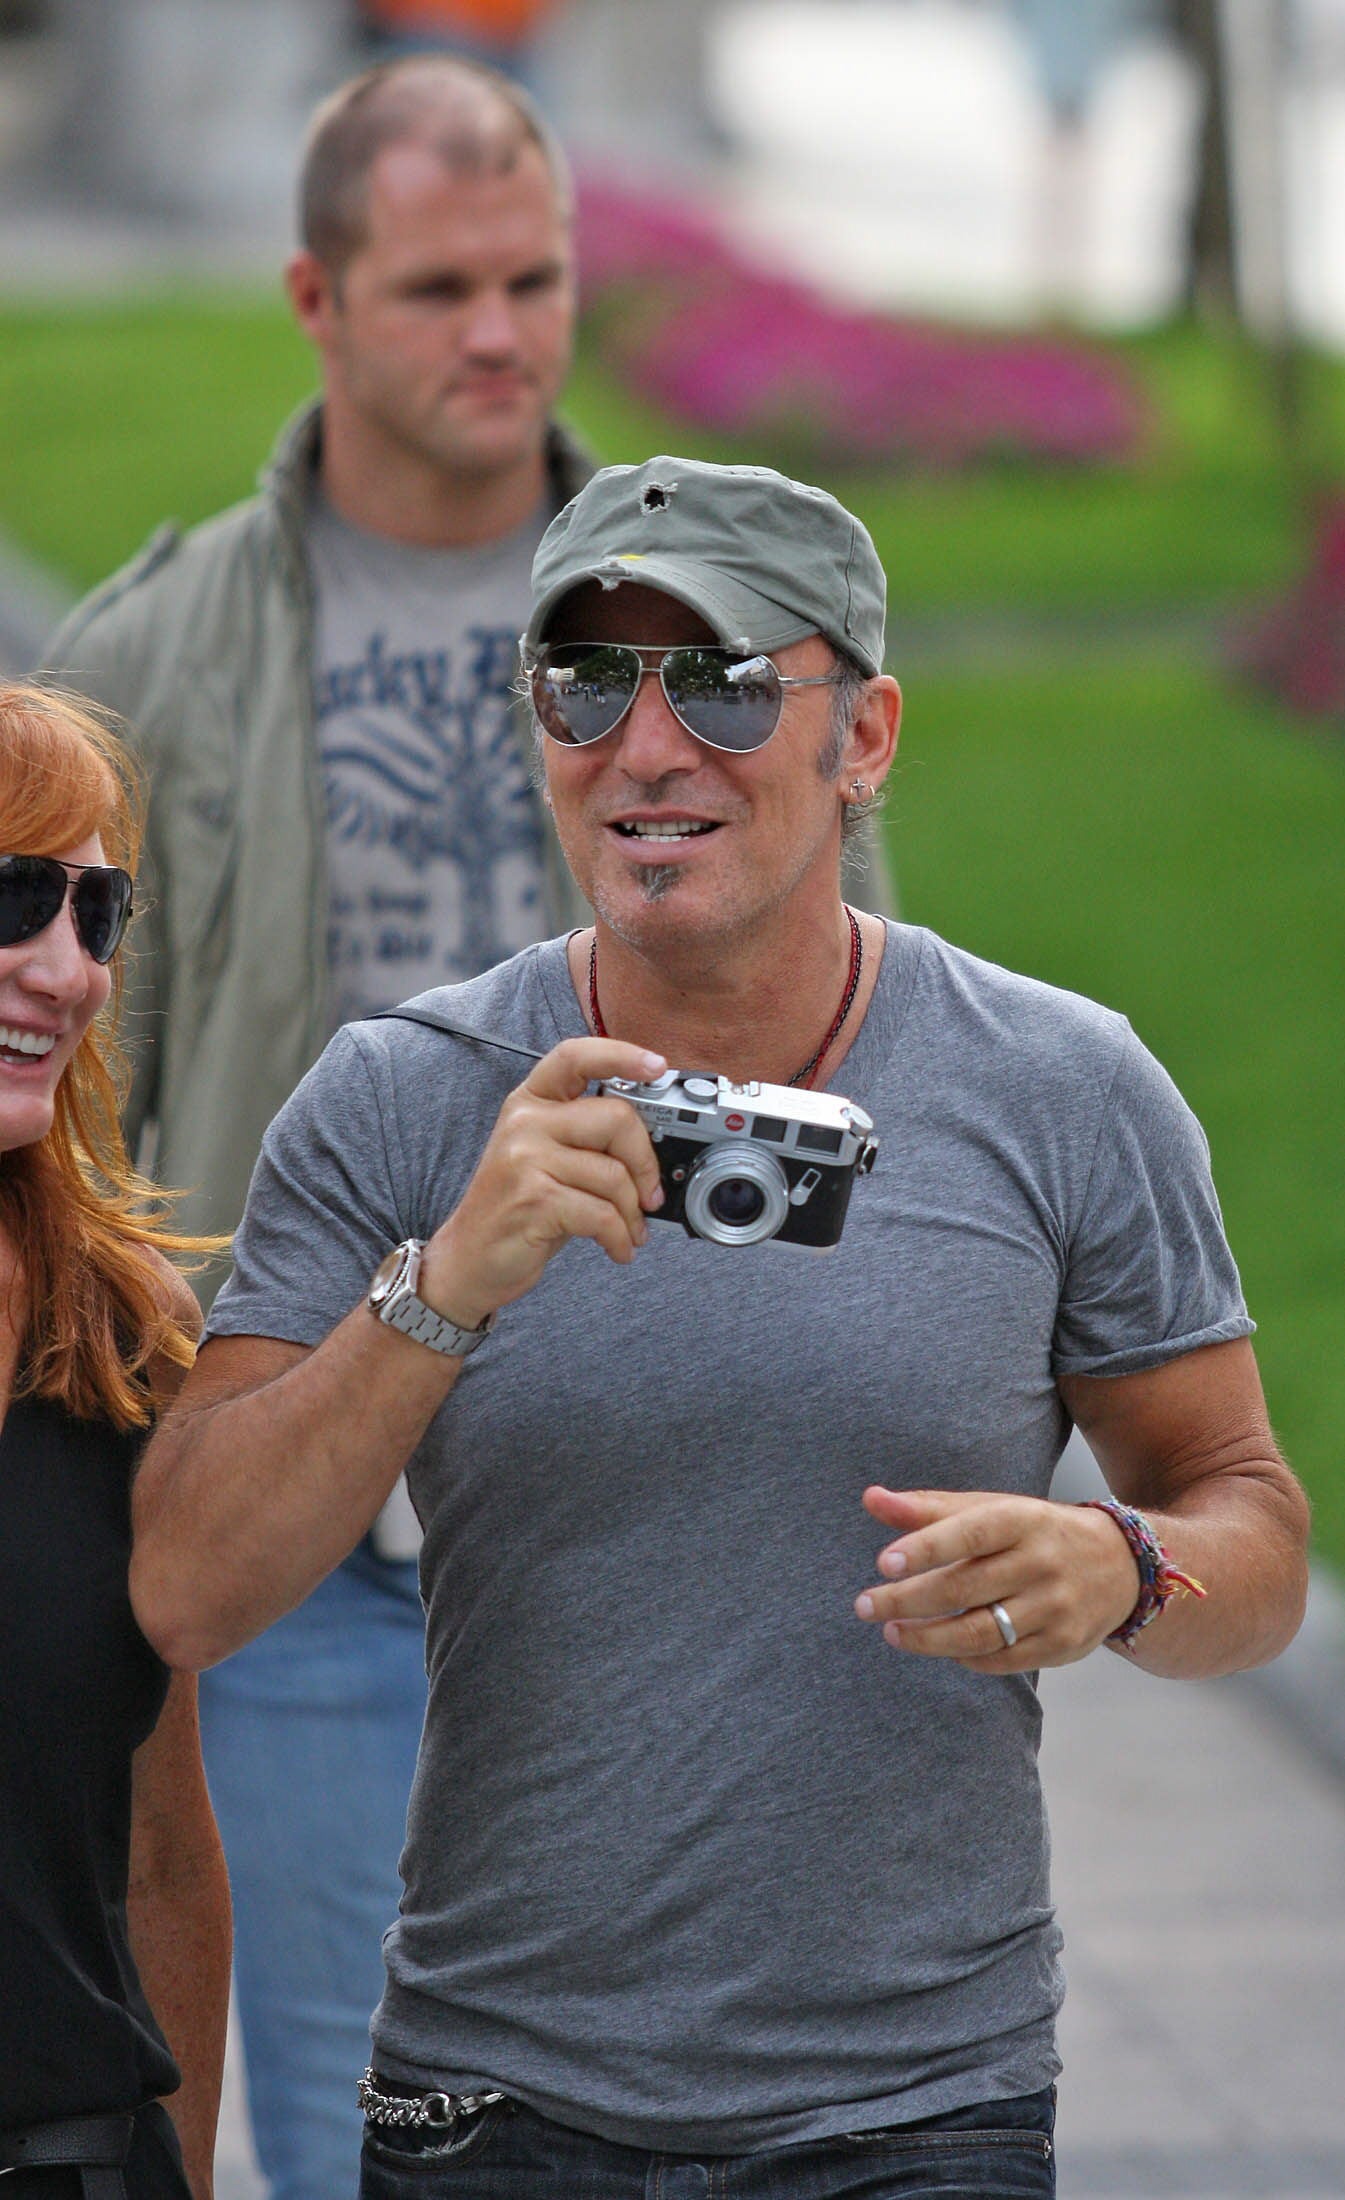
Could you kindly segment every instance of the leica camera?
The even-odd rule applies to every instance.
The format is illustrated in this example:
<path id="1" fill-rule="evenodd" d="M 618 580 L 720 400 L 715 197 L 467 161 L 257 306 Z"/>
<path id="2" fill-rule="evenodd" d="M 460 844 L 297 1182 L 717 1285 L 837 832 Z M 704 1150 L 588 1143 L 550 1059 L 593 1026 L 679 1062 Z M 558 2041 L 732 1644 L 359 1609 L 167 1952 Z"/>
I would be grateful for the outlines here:
<path id="1" fill-rule="evenodd" d="M 815 1248 L 829 1248 L 839 1242 L 854 1180 L 870 1171 L 877 1153 L 872 1120 L 863 1109 L 839 1096 L 756 1082 L 734 1084 L 726 1077 L 669 1070 L 650 1084 L 610 1078 L 599 1089 L 628 1101 L 640 1113 L 655 1149 L 666 1201 L 653 1218 L 680 1222 L 689 1235 L 732 1247 L 774 1239 Z"/>

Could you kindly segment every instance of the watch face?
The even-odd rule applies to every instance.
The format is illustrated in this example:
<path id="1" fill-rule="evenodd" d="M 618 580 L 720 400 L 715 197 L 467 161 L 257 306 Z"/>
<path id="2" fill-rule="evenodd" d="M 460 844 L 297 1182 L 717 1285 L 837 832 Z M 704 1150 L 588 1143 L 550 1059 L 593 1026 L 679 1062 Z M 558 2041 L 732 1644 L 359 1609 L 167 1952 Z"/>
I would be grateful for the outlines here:
<path id="1" fill-rule="evenodd" d="M 386 1300 L 406 1262 L 406 1247 L 398 1246 L 391 1251 L 379 1265 L 369 1291 L 370 1305 L 379 1306 Z"/>

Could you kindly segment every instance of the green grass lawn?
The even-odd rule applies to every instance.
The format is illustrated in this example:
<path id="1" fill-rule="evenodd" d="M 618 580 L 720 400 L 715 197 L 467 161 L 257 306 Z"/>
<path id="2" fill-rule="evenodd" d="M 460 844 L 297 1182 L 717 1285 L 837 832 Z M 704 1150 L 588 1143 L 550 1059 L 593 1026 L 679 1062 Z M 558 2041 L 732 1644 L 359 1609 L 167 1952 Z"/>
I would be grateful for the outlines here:
<path id="1" fill-rule="evenodd" d="M 1234 699 L 1206 673 L 1168 656 L 1117 651 L 1006 678 L 983 670 L 913 684 L 889 820 L 907 912 L 985 956 L 1097 997 L 1124 1011 L 1174 1076 L 1207 1128 L 1229 1233 L 1239 1258 L 1276 1428 L 1313 1491 L 1319 1546 L 1345 1566 L 1345 1486 L 1340 1435 L 1345 1423 L 1345 1185 L 1339 1102 L 1345 1068 L 1341 1007 L 1345 939 L 1345 751 L 1312 741 L 1265 706 Z"/>
<path id="2" fill-rule="evenodd" d="M 129 556 L 166 516 L 189 523 L 248 493 L 281 419 L 314 383 L 307 346 L 291 326 L 281 300 L 219 296 L 0 311 L 0 425 L 5 450 L 0 473 L 0 523 L 34 555 L 80 587 L 91 585 Z"/>
<path id="3" fill-rule="evenodd" d="M 1275 588 L 1302 557 L 1294 502 L 1278 461 L 1263 372 L 1253 356 L 1182 329 L 1121 347 L 1148 391 L 1154 426 L 1136 470 L 1054 475 L 1007 468 L 977 476 L 833 481 L 871 524 L 891 576 L 897 656 L 903 614 L 1115 615 L 1116 639 L 977 662 L 973 627 L 963 670 L 914 668 L 890 820 L 907 913 L 981 953 L 1112 1002 L 1166 1061 L 1208 1127 L 1229 1228 L 1242 1265 L 1276 1426 L 1315 1496 L 1319 1547 L 1345 1566 L 1345 1352 L 1345 1205 L 1337 1097 L 1342 1087 L 1341 972 L 1345 964 L 1345 747 L 1229 690 L 1162 638 L 1126 640 L 1125 626 Z M 0 526 L 77 586 L 92 584 L 132 551 L 165 515 L 189 522 L 246 493 L 282 415 L 312 387 L 311 364 L 279 301 L 214 295 L 101 306 L 0 308 Z M 777 453 L 721 445 L 635 403 L 584 353 L 567 410 L 603 457 L 630 461 L 660 448 L 771 461 Z M 1310 367 L 1315 466 L 1345 476 L 1345 371 L 1320 361 Z"/>

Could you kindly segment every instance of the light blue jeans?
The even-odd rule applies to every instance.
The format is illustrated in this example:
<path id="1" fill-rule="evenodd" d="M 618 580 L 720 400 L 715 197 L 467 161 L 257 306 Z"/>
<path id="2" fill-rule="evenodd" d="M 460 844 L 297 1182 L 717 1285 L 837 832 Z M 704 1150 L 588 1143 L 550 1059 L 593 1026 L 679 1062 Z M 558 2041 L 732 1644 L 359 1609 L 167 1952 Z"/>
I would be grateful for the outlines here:
<path id="1" fill-rule="evenodd" d="M 274 2200 L 347 2200 L 357 2188 L 362 2124 L 355 2084 L 369 2059 L 369 2017 L 382 1992 L 381 1937 L 397 1913 L 406 1808 L 425 1709 L 423 1622 L 414 1561 L 385 1563 L 362 1547 L 301 1606 L 240 1653 L 201 1677 L 201 1720 L 207 1774 L 229 1868 L 235 1912 L 235 1977 L 256 2149 Z"/>

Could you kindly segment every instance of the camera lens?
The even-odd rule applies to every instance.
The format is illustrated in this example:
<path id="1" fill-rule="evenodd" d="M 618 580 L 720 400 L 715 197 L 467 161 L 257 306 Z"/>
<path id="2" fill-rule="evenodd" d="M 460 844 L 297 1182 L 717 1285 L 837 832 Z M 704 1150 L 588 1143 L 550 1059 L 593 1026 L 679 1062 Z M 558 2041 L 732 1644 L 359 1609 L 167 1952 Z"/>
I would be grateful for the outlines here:
<path id="1" fill-rule="evenodd" d="M 789 1216 L 788 1181 L 777 1159 L 768 1151 L 745 1140 L 731 1140 L 706 1147 L 689 1172 L 683 1213 L 688 1227 L 695 1235 L 722 1245 L 748 1245 L 776 1236 Z"/>
<path id="2" fill-rule="evenodd" d="M 763 1210 L 766 1201 L 760 1186 L 740 1177 L 725 1179 L 711 1190 L 707 1203 L 708 1211 L 716 1221 L 729 1226 L 741 1227 L 755 1221 Z"/>

